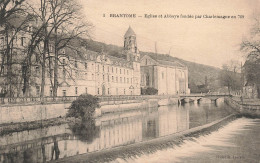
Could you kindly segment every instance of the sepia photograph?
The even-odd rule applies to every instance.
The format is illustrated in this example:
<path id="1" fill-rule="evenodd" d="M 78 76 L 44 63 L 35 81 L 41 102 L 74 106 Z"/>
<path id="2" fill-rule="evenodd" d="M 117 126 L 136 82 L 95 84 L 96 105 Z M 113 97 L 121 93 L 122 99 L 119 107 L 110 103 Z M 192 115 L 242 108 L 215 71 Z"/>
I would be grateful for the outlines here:
<path id="1" fill-rule="evenodd" d="M 260 163 L 260 0 L 148 0 L 0 0 L 0 163 L 202 163 Z"/>

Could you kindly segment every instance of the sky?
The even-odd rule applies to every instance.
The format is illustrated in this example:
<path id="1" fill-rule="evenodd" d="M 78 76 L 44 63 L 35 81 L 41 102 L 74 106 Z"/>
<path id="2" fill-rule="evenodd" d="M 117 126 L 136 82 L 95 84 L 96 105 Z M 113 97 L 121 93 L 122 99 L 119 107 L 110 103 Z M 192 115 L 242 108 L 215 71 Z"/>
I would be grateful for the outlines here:
<path id="1" fill-rule="evenodd" d="M 146 51 L 155 52 L 155 43 L 158 53 L 169 54 L 172 56 L 198 63 L 219 67 L 230 60 L 243 60 L 243 54 L 239 50 L 241 41 L 249 37 L 249 31 L 253 23 L 253 15 L 260 15 L 260 0 L 215 0 L 213 1 L 205 0 L 129 0 L 79 0 L 82 5 L 85 18 L 95 26 L 91 33 L 94 40 L 114 45 L 123 46 L 123 36 L 130 25 L 137 35 L 137 46 L 140 51 Z M 178 15 L 178 18 L 145 18 L 144 14 L 161 15 L 164 17 L 165 14 Z M 110 14 L 136 14 L 136 18 L 126 18 L 110 17 Z M 223 16 L 236 16 L 236 18 L 229 18 L 225 19 L 219 18 L 203 18 L 204 15 L 210 16 L 214 15 Z M 180 15 L 192 15 L 194 18 L 180 18 Z M 203 17 L 195 18 L 195 15 Z M 237 16 L 242 14 L 244 18 Z"/>

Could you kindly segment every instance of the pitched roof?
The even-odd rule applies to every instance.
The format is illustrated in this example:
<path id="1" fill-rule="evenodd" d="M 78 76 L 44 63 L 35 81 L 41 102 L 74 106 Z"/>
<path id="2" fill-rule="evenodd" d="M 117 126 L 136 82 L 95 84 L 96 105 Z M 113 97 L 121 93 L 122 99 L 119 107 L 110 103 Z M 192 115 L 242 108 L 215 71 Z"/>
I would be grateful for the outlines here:
<path id="1" fill-rule="evenodd" d="M 127 31 L 124 36 L 124 37 L 128 37 L 131 36 L 136 35 L 132 28 L 131 27 L 130 25 Z"/>
<path id="2" fill-rule="evenodd" d="M 142 58 L 146 56 L 150 57 L 152 59 L 157 63 L 161 65 L 173 66 L 177 67 L 181 67 L 185 68 L 188 67 L 183 64 L 177 61 L 172 61 L 160 60 L 158 59 L 154 56 L 148 55 L 144 55 Z"/>
<path id="3" fill-rule="evenodd" d="M 186 67 L 186 66 L 176 61 L 172 61 L 174 62 L 170 61 L 158 60 L 157 61 L 158 63 L 162 65 L 174 66 L 179 67 Z"/>

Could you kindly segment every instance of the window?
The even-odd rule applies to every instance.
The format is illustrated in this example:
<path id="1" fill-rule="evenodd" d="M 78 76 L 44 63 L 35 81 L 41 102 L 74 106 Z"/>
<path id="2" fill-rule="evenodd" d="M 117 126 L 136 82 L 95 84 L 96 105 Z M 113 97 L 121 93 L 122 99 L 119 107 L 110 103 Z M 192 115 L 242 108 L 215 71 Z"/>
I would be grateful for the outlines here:
<path id="1" fill-rule="evenodd" d="M 116 77 L 116 82 L 118 82 L 118 77 Z"/>
<path id="2" fill-rule="evenodd" d="M 75 68 L 78 68 L 78 64 L 76 60 L 75 63 Z"/>
<path id="3" fill-rule="evenodd" d="M 131 85 L 132 83 L 132 77 L 131 79 Z"/>
<path id="4" fill-rule="evenodd" d="M 122 84 L 122 77 L 120 77 L 120 81 Z"/>
<path id="5" fill-rule="evenodd" d="M 107 71 L 109 72 L 109 67 L 108 65 Z"/>
<path id="6" fill-rule="evenodd" d="M 1 37 L 0 40 L 0 46 L 3 47 L 5 45 L 4 38 L 5 37 Z"/>
<path id="7" fill-rule="evenodd" d="M 162 71 L 162 79 L 164 79 L 164 73 Z"/>
<path id="8" fill-rule="evenodd" d="M 40 74 L 39 66 L 36 66 L 35 69 L 36 76 L 39 76 Z"/>
<path id="9" fill-rule="evenodd" d="M 112 68 L 112 74 L 113 72 L 113 66 Z"/>
<path id="10" fill-rule="evenodd" d="M 105 76 L 103 74 L 103 80 L 105 80 Z"/>
<path id="11" fill-rule="evenodd" d="M 21 46 L 24 46 L 26 43 L 26 38 L 25 37 L 21 37 Z"/>
<path id="12" fill-rule="evenodd" d="M 112 75 L 112 82 L 114 82 L 114 77 Z"/>
<path id="13" fill-rule="evenodd" d="M 89 74 L 85 73 L 85 79 L 88 79 L 88 75 Z"/>
<path id="14" fill-rule="evenodd" d="M 129 72 L 127 69 L 127 74 L 128 76 Z"/>
<path id="15" fill-rule="evenodd" d="M 89 64 L 85 63 L 85 69 L 87 69 L 88 65 Z"/>
<path id="16" fill-rule="evenodd" d="M 110 89 L 108 87 L 108 96 L 110 93 Z"/>
<path id="17" fill-rule="evenodd" d="M 124 84 L 126 81 L 124 76 L 124 78 Z"/>
<path id="18" fill-rule="evenodd" d="M 120 75 L 121 73 L 121 68 L 120 70 Z"/>
<path id="19" fill-rule="evenodd" d="M 61 91 L 63 92 L 63 95 L 65 98 L 66 94 L 66 90 Z"/>
<path id="20" fill-rule="evenodd" d="M 53 94 L 52 87 L 50 87 L 50 96 L 54 95 Z"/>
<path id="21" fill-rule="evenodd" d="M 92 80 L 94 80 L 94 74 L 92 74 Z"/>
<path id="22" fill-rule="evenodd" d="M 129 78 L 127 78 L 127 83 L 129 83 Z"/>
<path id="23" fill-rule="evenodd" d="M 109 75 L 108 76 L 108 82 L 110 82 Z"/>
<path id="24" fill-rule="evenodd" d="M 75 95 L 78 95 L 78 87 L 75 87 Z"/>
<path id="25" fill-rule="evenodd" d="M 116 74 L 117 72 L 117 67 L 116 69 Z"/>
<path id="26" fill-rule="evenodd" d="M 53 50 L 53 49 L 52 45 L 49 45 L 49 52 L 52 52 Z"/>
<path id="27" fill-rule="evenodd" d="M 125 68 L 124 70 L 124 75 L 125 73 Z"/>
<path id="28" fill-rule="evenodd" d="M 99 87 L 98 89 L 98 92 L 97 92 L 99 96 L 100 92 Z"/>
<path id="29" fill-rule="evenodd" d="M 103 66 L 103 72 L 105 72 L 105 66 Z"/>
<path id="30" fill-rule="evenodd" d="M 86 86 L 85 89 L 85 93 L 88 93 L 88 90 Z"/>
<path id="31" fill-rule="evenodd" d="M 40 86 L 36 86 L 36 95 L 39 96 L 40 94 Z"/>

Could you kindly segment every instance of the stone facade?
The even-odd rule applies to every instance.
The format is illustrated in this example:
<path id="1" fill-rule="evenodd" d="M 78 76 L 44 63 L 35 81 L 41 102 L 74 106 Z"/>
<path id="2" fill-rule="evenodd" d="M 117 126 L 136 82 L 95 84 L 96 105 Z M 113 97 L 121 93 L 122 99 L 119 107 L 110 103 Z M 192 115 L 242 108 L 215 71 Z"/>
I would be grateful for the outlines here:
<path id="1" fill-rule="evenodd" d="M 190 92 L 189 88 L 188 87 L 188 71 L 187 67 L 177 61 L 173 62 L 161 60 L 158 60 L 147 55 L 146 55 L 141 58 L 141 87 L 145 88 L 150 87 L 152 87 L 158 90 L 158 95 L 166 95 L 185 94 L 189 94 Z"/>

